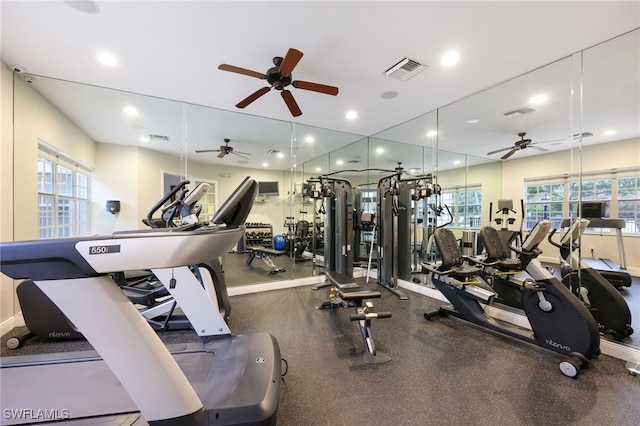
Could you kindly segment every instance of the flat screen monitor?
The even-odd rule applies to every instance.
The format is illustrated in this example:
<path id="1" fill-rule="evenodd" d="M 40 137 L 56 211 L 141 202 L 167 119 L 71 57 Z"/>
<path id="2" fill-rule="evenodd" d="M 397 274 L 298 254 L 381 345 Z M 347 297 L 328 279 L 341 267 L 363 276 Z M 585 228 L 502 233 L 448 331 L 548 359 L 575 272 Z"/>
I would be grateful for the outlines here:
<path id="1" fill-rule="evenodd" d="M 279 181 L 262 181 L 258 183 L 258 195 L 263 196 L 279 196 Z"/>
<path id="2" fill-rule="evenodd" d="M 583 218 L 604 218 L 606 211 L 606 202 L 602 201 L 583 201 L 581 204 L 581 214 Z"/>

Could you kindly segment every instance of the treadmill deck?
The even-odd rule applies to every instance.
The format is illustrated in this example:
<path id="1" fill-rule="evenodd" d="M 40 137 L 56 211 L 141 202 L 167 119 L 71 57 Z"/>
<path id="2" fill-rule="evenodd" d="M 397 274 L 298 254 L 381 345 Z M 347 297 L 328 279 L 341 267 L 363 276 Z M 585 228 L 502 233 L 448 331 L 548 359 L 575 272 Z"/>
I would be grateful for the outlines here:
<path id="1" fill-rule="evenodd" d="M 73 359 L 65 359 L 58 353 L 47 358 L 39 355 L 3 359 L 0 371 L 1 381 L 3 424 L 8 425 L 41 423 L 64 420 L 74 424 L 147 424 L 123 387 L 104 361 L 94 356 L 96 351 L 88 351 L 83 357 L 81 353 L 75 353 Z M 233 336 L 207 343 L 204 347 L 200 344 L 184 344 L 181 351 L 172 353 L 174 358 L 193 387 L 204 406 L 208 419 L 204 424 L 269 424 L 274 422 L 279 396 L 281 362 L 279 348 L 274 338 L 266 332 L 247 335 Z M 134 359 L 131 363 L 143 363 L 144 359 Z"/>

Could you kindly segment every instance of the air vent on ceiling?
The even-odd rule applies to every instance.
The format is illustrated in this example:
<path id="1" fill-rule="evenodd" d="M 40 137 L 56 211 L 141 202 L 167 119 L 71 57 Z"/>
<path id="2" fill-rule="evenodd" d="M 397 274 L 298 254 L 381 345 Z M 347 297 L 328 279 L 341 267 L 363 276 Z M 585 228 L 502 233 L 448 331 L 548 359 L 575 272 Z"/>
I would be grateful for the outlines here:
<path id="1" fill-rule="evenodd" d="M 280 151 L 276 149 L 269 149 L 266 154 L 275 155 L 280 153 Z"/>
<path id="2" fill-rule="evenodd" d="M 149 138 L 150 140 L 159 139 L 165 141 L 169 141 L 169 137 L 164 135 L 149 134 Z"/>
<path id="3" fill-rule="evenodd" d="M 575 134 L 573 135 L 573 139 L 576 139 L 589 137 L 593 136 L 593 134 L 589 132 L 584 132 L 580 134 Z"/>
<path id="4" fill-rule="evenodd" d="M 516 118 L 521 116 L 524 115 L 536 112 L 538 111 L 534 109 L 529 107 L 523 107 L 506 113 L 504 113 L 504 116 L 510 118 Z"/>
<path id="5" fill-rule="evenodd" d="M 360 160 L 352 159 L 350 160 L 348 160 L 347 163 L 351 163 L 354 164 L 362 162 Z"/>
<path id="6" fill-rule="evenodd" d="M 386 76 L 399 80 L 404 81 L 408 79 L 416 74 L 421 71 L 427 68 L 427 66 L 421 63 L 409 58 L 405 57 L 397 62 L 393 65 L 383 71 Z"/>

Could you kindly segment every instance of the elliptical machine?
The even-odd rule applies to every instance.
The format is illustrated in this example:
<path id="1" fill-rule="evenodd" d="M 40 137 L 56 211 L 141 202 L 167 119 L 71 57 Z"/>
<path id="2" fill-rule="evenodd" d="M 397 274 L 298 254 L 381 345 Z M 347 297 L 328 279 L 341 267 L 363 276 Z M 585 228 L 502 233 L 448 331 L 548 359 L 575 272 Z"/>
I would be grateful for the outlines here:
<path id="1" fill-rule="evenodd" d="M 587 368 L 589 361 L 598 355 L 600 339 L 597 323 L 586 307 L 571 294 L 567 288 L 542 265 L 537 258 L 541 252 L 537 247 L 551 229 L 551 222 L 546 219 L 537 223 L 523 243 L 520 249 L 510 246 L 512 250 L 519 254 L 523 267 L 533 279 L 526 281 L 523 286 L 522 303 L 532 331 L 498 321 L 487 315 L 483 305 L 489 305 L 494 302 L 495 293 L 480 286 L 481 282 L 477 277 L 481 274 L 481 268 L 468 265 L 451 230 L 442 227 L 434 232 L 434 239 L 440 252 L 442 261 L 440 265 L 422 262 L 423 270 L 432 274 L 432 282 L 452 304 L 424 314 L 425 319 L 429 320 L 440 315 L 451 315 L 489 329 L 563 355 L 567 358 L 559 363 L 559 368 L 564 375 L 575 378 L 582 368 Z M 500 236 L 495 229 L 489 227 L 488 237 L 484 244 L 494 244 L 501 243 Z"/>
<path id="2" fill-rule="evenodd" d="M 579 242 L 580 237 L 589 224 L 589 220 L 585 218 L 573 221 L 558 243 L 552 239 L 557 229 L 552 230 L 547 239 L 553 245 L 559 248 L 561 256 L 561 274 L 563 284 L 585 304 L 597 322 L 601 333 L 612 336 L 615 340 L 622 340 L 629 336 L 633 333 L 631 313 L 627 303 L 616 288 L 598 272 L 581 259 L 579 252 Z M 563 225 L 569 224 L 563 221 Z"/>

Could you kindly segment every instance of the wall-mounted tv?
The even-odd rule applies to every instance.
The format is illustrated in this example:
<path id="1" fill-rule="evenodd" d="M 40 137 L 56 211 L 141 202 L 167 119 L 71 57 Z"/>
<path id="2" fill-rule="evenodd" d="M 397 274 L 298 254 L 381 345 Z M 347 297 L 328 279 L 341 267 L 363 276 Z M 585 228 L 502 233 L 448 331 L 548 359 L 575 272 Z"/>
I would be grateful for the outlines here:
<path id="1" fill-rule="evenodd" d="M 258 193 L 259 196 L 279 196 L 279 181 L 262 181 L 257 183 L 259 188 Z"/>

